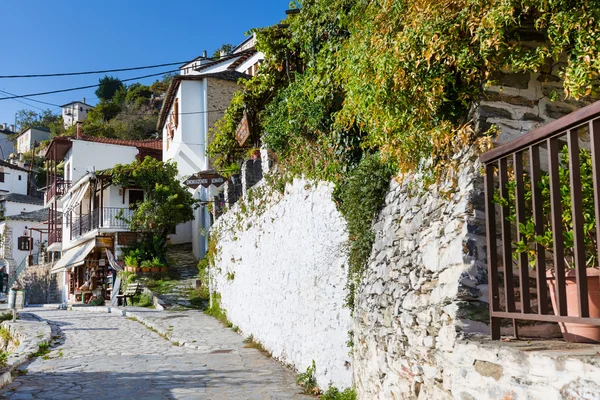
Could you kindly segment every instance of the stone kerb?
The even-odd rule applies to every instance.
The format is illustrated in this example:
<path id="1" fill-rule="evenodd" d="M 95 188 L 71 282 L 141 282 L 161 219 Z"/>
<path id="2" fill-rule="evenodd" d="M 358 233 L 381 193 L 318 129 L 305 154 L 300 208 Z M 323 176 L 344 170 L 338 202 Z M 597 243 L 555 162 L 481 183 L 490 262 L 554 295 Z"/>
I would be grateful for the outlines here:
<path id="1" fill-rule="evenodd" d="M 46 321 L 24 321 L 20 320 L 15 322 L 9 321 L 5 321 L 0 325 L 8 330 L 12 339 L 7 345 L 11 354 L 8 356 L 6 364 L 0 371 L 0 389 L 12 382 L 14 371 L 29 360 L 30 355 L 38 351 L 40 343 L 50 343 L 51 337 L 51 328 Z"/>

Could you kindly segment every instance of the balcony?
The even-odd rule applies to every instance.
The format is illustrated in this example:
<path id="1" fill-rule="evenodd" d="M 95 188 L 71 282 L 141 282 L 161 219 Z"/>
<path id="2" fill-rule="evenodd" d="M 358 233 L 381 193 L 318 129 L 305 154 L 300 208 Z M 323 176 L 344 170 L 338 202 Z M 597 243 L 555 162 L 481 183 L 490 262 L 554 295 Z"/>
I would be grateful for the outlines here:
<path id="1" fill-rule="evenodd" d="M 87 214 L 79 215 L 72 220 L 70 224 L 71 239 L 74 240 L 93 230 L 102 228 L 107 229 L 116 229 L 129 230 L 129 224 L 127 221 L 133 214 L 134 210 L 126 208 L 105 207 L 103 208 L 98 208 Z"/>
<path id="2" fill-rule="evenodd" d="M 48 246 L 49 246 L 55 243 L 62 243 L 62 227 L 58 227 L 55 229 L 50 231 L 48 235 Z"/>
<path id="3" fill-rule="evenodd" d="M 69 180 L 64 180 L 60 179 L 51 183 L 48 187 L 46 192 L 46 196 L 45 200 L 46 204 L 51 201 L 55 197 L 60 197 L 64 195 L 68 191 L 70 187 L 72 182 Z"/>
<path id="4" fill-rule="evenodd" d="M 499 339 L 501 319 L 513 320 L 514 335 L 518 336 L 518 320 L 558 322 L 567 341 L 598 341 L 600 337 L 600 273 L 600 229 L 596 226 L 600 218 L 600 102 L 596 102 L 480 156 L 485 168 L 485 189 L 491 334 L 493 339 Z M 583 327 L 588 333 L 577 330 Z"/>

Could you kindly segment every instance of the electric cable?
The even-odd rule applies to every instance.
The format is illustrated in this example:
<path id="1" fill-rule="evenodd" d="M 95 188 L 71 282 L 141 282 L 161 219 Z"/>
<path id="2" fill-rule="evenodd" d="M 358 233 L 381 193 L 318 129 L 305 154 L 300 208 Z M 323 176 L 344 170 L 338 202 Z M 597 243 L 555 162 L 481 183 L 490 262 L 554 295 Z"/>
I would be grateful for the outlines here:
<path id="1" fill-rule="evenodd" d="M 119 72 L 136 70 L 149 69 L 167 66 L 187 64 L 192 61 L 182 62 L 177 62 L 145 66 L 134 67 L 114 69 L 88 71 L 74 72 L 43 74 L 14 75 L 0 75 L 0 79 L 32 78 L 49 77 L 75 76 L 80 75 L 85 75 L 98 74 L 112 72 Z"/>

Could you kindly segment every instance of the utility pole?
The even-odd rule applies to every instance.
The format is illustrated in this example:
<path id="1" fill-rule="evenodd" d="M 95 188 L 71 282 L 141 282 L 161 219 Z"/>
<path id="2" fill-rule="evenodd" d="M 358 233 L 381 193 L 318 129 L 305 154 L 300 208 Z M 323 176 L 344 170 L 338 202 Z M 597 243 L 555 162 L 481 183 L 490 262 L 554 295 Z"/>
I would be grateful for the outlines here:
<path id="1" fill-rule="evenodd" d="M 32 178 L 33 168 L 35 161 L 35 149 L 37 145 L 37 141 L 33 142 L 32 152 L 32 156 L 29 170 L 30 170 L 29 174 L 28 175 L 28 195 L 33 196 L 33 180 Z"/>

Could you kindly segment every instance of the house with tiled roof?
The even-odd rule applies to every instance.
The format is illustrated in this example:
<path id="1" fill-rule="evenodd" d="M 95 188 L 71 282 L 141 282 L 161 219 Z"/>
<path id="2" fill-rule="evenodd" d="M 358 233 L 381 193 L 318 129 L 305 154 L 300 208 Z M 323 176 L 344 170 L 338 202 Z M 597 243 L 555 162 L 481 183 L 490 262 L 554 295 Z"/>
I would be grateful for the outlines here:
<path id="1" fill-rule="evenodd" d="M 48 146 L 46 157 L 48 175 L 44 203 L 47 210 L 48 251 L 61 253 L 61 258 L 52 267 L 53 273 L 57 274 L 60 285 L 64 290 L 61 301 L 87 301 L 91 295 L 109 298 L 112 288 L 106 279 L 115 272 L 108 260 L 115 260 L 119 258 L 123 247 L 132 243 L 132 233 L 126 220 L 132 213 L 137 203 L 143 201 L 145 194 L 140 188 L 113 185 L 111 176 L 104 172 L 118 164 L 126 164 L 150 156 L 160 159 L 162 155 L 162 139 L 130 140 L 85 136 L 78 125 L 78 134 L 73 137 L 55 137 Z M 102 285 L 94 288 L 95 292 L 81 293 L 78 288 L 88 281 L 93 270 L 94 277 L 102 281 Z M 59 170 L 59 164 L 65 166 Z"/>
<path id="2" fill-rule="evenodd" d="M 174 160 L 177 164 L 182 183 L 192 175 L 212 170 L 213 166 L 207 154 L 207 149 L 210 139 L 210 131 L 218 120 L 223 116 L 233 97 L 234 93 L 240 89 L 239 83 L 240 79 L 248 79 L 255 75 L 264 56 L 254 48 L 253 35 L 228 54 L 223 54 L 218 58 L 207 58 L 206 53 L 180 67 L 180 75 L 174 77 L 169 86 L 159 117 L 157 129 L 162 133 L 164 160 Z M 200 207 L 196 210 L 195 220 L 178 227 L 178 235 L 182 241 L 187 232 L 196 257 L 200 258 L 204 256 L 207 242 L 205 234 L 210 226 L 210 216 L 206 207 Z M 210 200 L 223 187 L 212 185 L 207 186 L 195 185 L 190 189 L 196 198 L 203 200 Z"/>
<path id="3" fill-rule="evenodd" d="M 29 260 L 30 264 L 34 259 L 36 262 L 50 259 L 54 256 L 47 253 L 48 230 L 47 229 L 48 209 L 43 208 L 40 203 L 37 210 L 10 215 L 0 219 L 0 236 L 3 240 L 0 250 L 0 270 L 13 278 L 16 274 L 16 270 L 20 268 L 22 272 L 27 265 L 27 257 L 30 256 Z M 20 200 L 27 200 L 24 197 Z"/>

